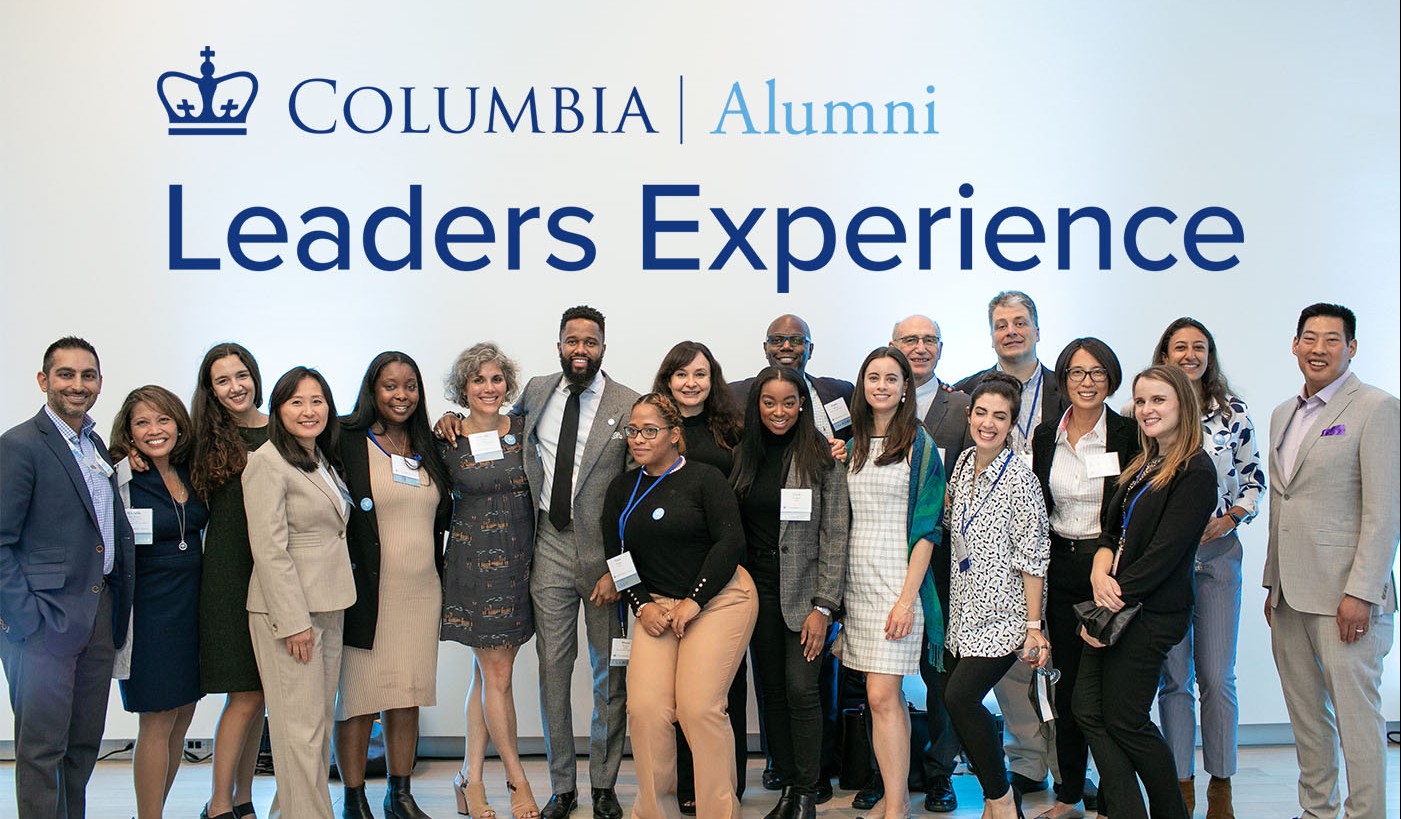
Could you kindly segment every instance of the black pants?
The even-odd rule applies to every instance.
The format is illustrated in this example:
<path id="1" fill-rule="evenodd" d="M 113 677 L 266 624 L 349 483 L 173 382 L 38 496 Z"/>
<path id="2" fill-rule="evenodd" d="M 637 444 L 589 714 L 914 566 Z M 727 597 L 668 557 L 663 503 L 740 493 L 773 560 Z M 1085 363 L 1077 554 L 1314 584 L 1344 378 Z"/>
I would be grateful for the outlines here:
<path id="1" fill-rule="evenodd" d="M 1100 794 L 1109 798 L 1115 819 L 1184 819 L 1188 816 L 1180 793 L 1173 755 L 1149 713 L 1158 686 L 1165 655 L 1185 634 L 1189 613 L 1168 615 L 1144 611 L 1125 629 L 1116 645 L 1101 649 L 1084 647 L 1073 702 L 1076 717 L 1091 746 L 1101 775 Z M 1145 813 L 1137 782 L 1141 779 L 1149 801 L 1149 811 Z"/>
<path id="2" fill-rule="evenodd" d="M 819 678 L 823 662 L 821 654 L 814 662 L 804 659 L 799 633 L 789 629 L 784 619 L 779 598 L 778 566 L 776 557 L 771 561 L 751 558 L 748 562 L 758 590 L 759 612 L 751 643 L 756 676 L 763 693 L 764 712 L 763 717 L 769 752 L 774 768 L 784 781 L 807 793 L 815 788 L 820 773 L 823 738 L 823 711 L 819 694 Z"/>
<path id="3" fill-rule="evenodd" d="M 742 798 L 745 788 L 745 775 L 748 757 L 747 736 L 747 663 L 745 657 L 741 657 L 736 674 L 727 695 L 727 710 L 734 736 L 737 779 L 736 794 Z M 695 802 L 694 761 L 690 747 L 679 724 L 677 724 L 677 797 L 679 802 Z"/>
<path id="4" fill-rule="evenodd" d="M 1015 654 L 992 658 L 974 657 L 958 658 L 946 651 L 944 658 L 944 700 L 953 727 L 977 774 L 985 799 L 993 800 L 1001 798 L 1009 789 L 1002 747 L 999 741 L 995 719 L 981 702 L 1017 660 Z"/>
<path id="5" fill-rule="evenodd" d="M 1048 593 L 1046 615 L 1047 635 L 1051 643 L 1053 664 L 1062 674 L 1055 686 L 1056 723 L 1055 740 L 1060 776 L 1059 802 L 1074 804 L 1082 800 L 1088 761 L 1088 742 L 1074 714 L 1073 701 L 1084 643 L 1078 635 L 1078 623 L 1073 611 L 1073 605 L 1093 598 L 1089 577 L 1097 542 L 1085 540 L 1075 543 L 1051 534 L 1052 547 L 1047 577 Z"/>

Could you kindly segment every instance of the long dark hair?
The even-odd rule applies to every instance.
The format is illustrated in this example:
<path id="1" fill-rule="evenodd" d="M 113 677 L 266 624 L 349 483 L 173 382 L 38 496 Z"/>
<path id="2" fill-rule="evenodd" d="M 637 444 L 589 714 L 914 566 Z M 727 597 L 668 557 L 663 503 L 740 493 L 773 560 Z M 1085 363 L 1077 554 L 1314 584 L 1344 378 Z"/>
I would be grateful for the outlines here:
<path id="1" fill-rule="evenodd" d="M 183 465 L 188 463 L 191 451 L 191 420 L 180 398 L 168 390 L 158 385 L 146 385 L 130 392 L 121 406 L 113 422 L 112 432 L 108 440 L 109 453 L 113 461 L 119 460 L 137 449 L 129 427 L 137 404 L 144 402 L 159 412 L 168 416 L 176 423 L 177 439 L 169 456 L 169 463 Z"/>
<path id="2" fill-rule="evenodd" d="M 739 443 L 743 429 L 742 412 L 724 377 L 721 365 L 704 343 L 687 340 L 676 343 L 664 357 L 655 375 L 652 391 L 675 399 L 670 387 L 670 379 L 673 374 L 689 365 L 697 354 L 704 356 L 709 367 L 710 391 L 704 403 L 708 427 L 715 441 L 722 449 L 731 450 Z"/>
<path id="3" fill-rule="evenodd" d="M 1206 338 L 1208 351 L 1207 362 L 1197 386 L 1198 397 L 1204 412 L 1208 412 L 1215 408 L 1220 410 L 1224 418 L 1229 420 L 1232 414 L 1228 401 L 1228 395 L 1231 391 L 1228 381 L 1222 370 L 1214 337 L 1200 321 L 1190 317 L 1181 317 L 1168 325 L 1156 346 L 1153 361 L 1154 366 L 1167 364 L 1168 349 L 1172 336 L 1180 330 L 1189 327 L 1197 330 Z"/>
<path id="4" fill-rule="evenodd" d="M 269 440 L 282 457 L 291 465 L 308 472 L 315 471 L 318 466 L 315 456 L 307 451 L 283 424 L 280 414 L 281 407 L 291 399 L 301 381 L 310 378 L 318 383 L 326 400 L 327 422 L 322 432 L 317 436 L 316 445 L 321 454 L 337 471 L 341 471 L 338 445 L 340 428 L 332 394 L 328 383 L 318 371 L 304 366 L 297 366 L 282 375 L 275 384 L 269 399 Z"/>
<path id="5" fill-rule="evenodd" d="M 191 402 L 191 419 L 193 442 L 191 461 L 191 482 L 197 495 L 207 502 L 215 490 L 239 476 L 246 465 L 248 451 L 235 422 L 213 392 L 211 369 L 214 362 L 235 355 L 248 370 L 254 386 L 253 407 L 260 407 L 263 401 L 261 374 L 254 356 L 240 344 L 225 341 L 209 349 L 202 360 L 197 378 L 197 386 Z"/>
<path id="6" fill-rule="evenodd" d="M 788 435 L 792 436 L 784 454 L 784 472 L 796 474 L 799 484 L 810 486 L 819 473 L 828 469 L 835 463 L 828 445 L 818 432 L 813 418 L 814 408 L 807 405 L 806 385 L 797 370 L 786 367 L 769 366 L 761 370 L 751 384 L 744 406 L 745 410 L 744 434 L 736 450 L 731 482 L 736 493 L 743 499 L 750 490 L 764 457 L 763 435 L 765 428 L 761 422 L 759 405 L 763 387 L 773 381 L 782 381 L 793 386 L 801 402 L 797 422 Z"/>
<path id="7" fill-rule="evenodd" d="M 420 456 L 433 481 L 440 487 L 451 487 L 451 479 L 441 460 L 429 425 L 421 371 L 412 357 L 400 351 L 386 351 L 377 355 L 370 363 L 362 380 L 355 404 L 350 414 L 340 420 L 344 432 L 362 433 L 379 420 L 375 392 L 375 385 L 384 368 L 393 363 L 404 363 L 412 370 L 417 383 L 419 400 L 406 425 L 413 451 Z"/>
<path id="8" fill-rule="evenodd" d="M 851 406 L 852 426 L 852 444 L 848 462 L 849 472 L 860 472 L 869 456 L 870 439 L 874 433 L 874 414 L 865 396 L 864 380 L 871 363 L 880 358 L 890 358 L 896 361 L 904 378 L 903 395 L 887 430 L 884 447 L 880 456 L 874 460 L 875 466 L 884 466 L 908 458 L 919 429 L 919 422 L 916 416 L 916 397 L 911 367 L 906 357 L 898 348 L 887 346 L 877 348 L 867 355 L 860 368 Z"/>

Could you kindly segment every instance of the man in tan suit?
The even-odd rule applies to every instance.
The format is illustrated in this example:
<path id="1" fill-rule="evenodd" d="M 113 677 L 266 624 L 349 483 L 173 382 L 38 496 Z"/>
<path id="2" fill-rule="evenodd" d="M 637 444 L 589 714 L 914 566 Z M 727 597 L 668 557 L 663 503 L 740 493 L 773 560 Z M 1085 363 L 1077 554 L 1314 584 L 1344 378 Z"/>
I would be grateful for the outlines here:
<path id="1" fill-rule="evenodd" d="M 1383 659 L 1392 645 L 1397 593 L 1391 570 L 1398 544 L 1398 398 L 1363 383 L 1347 369 L 1356 351 L 1355 316 L 1346 306 L 1316 303 L 1301 313 L 1292 347 L 1305 380 L 1301 393 L 1275 408 L 1271 423 L 1269 538 L 1263 584 L 1269 591 L 1264 613 L 1272 628 L 1273 651 L 1295 737 L 1299 769 L 1299 796 L 1304 818 L 1333 819 L 1339 812 L 1337 757 L 1340 737 L 1350 791 L 1344 807 L 1346 817 L 1373 817 L 1385 814 L 1385 730 L 1380 694 Z"/>

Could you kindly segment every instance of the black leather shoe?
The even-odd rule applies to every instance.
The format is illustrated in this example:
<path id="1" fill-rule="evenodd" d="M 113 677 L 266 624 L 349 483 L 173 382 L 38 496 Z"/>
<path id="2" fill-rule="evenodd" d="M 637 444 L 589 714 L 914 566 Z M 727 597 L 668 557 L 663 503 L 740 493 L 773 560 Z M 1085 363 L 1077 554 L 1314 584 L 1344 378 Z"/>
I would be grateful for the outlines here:
<path id="1" fill-rule="evenodd" d="M 773 808 L 765 815 L 763 819 L 793 819 L 792 813 L 797 795 L 793 786 L 785 786 L 782 791 L 780 798 Z"/>
<path id="2" fill-rule="evenodd" d="M 833 798 L 833 790 L 830 777 L 824 778 L 820 777 L 815 787 L 813 794 L 813 805 L 825 804 Z"/>
<path id="3" fill-rule="evenodd" d="M 622 819 L 623 813 L 613 788 L 593 788 L 591 791 L 592 807 L 594 819 Z"/>
<path id="4" fill-rule="evenodd" d="M 238 819 L 243 819 L 246 817 L 252 817 L 256 819 L 256 814 L 254 806 L 251 802 L 249 803 L 237 804 L 233 805 L 233 814 Z"/>
<path id="5" fill-rule="evenodd" d="M 857 793 L 853 799 L 852 808 L 860 810 L 870 810 L 884 795 L 883 781 L 878 774 L 873 774 L 866 784 Z"/>
<path id="6" fill-rule="evenodd" d="M 791 807 L 791 811 L 789 815 L 790 819 L 816 819 L 816 798 L 814 793 L 801 793 L 796 795 Z"/>
<path id="7" fill-rule="evenodd" d="M 924 803 L 924 810 L 929 812 L 948 813 L 957 809 L 957 799 L 949 776 L 931 776 L 928 781 Z"/>
<path id="8" fill-rule="evenodd" d="M 1099 805 L 1097 787 L 1095 783 L 1087 778 L 1083 788 L 1082 799 L 1084 808 L 1086 812 L 1093 811 L 1097 812 Z"/>
<path id="9" fill-rule="evenodd" d="M 232 812 L 227 812 L 211 816 L 208 812 L 208 807 L 207 803 L 201 811 L 199 819 L 236 819 L 236 814 Z"/>
<path id="10" fill-rule="evenodd" d="M 540 811 L 540 819 L 564 819 L 578 806 L 576 790 L 563 793 L 552 794 L 546 805 Z"/>
<path id="11" fill-rule="evenodd" d="M 360 786 L 356 787 L 345 786 L 343 790 L 343 802 L 341 814 L 342 819 L 375 819 L 367 799 L 364 784 Z"/>
<path id="12" fill-rule="evenodd" d="M 1044 777 L 1040 780 L 1035 780 L 1015 772 L 1009 772 L 1008 777 L 1008 781 L 1012 788 L 1023 794 L 1040 792 L 1047 790 L 1048 785 Z"/>
<path id="13" fill-rule="evenodd" d="M 762 777 L 762 785 L 765 790 L 781 790 L 785 785 L 782 779 L 774 768 L 770 767 L 766 767 L 763 772 Z"/>

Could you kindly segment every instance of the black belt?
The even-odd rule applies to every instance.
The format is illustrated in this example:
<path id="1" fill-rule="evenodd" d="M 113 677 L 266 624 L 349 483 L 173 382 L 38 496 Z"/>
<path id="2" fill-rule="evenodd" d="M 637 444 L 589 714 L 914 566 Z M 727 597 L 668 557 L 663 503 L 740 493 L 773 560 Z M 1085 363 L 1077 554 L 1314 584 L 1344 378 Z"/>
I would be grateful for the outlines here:
<path id="1" fill-rule="evenodd" d="M 1078 553 L 1087 550 L 1091 552 L 1095 549 L 1097 549 L 1100 542 L 1099 538 L 1075 540 L 1069 539 L 1052 532 L 1050 535 L 1051 544 L 1053 549 L 1069 550 L 1072 553 Z"/>

